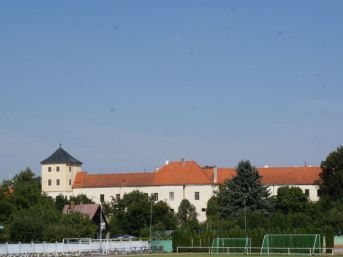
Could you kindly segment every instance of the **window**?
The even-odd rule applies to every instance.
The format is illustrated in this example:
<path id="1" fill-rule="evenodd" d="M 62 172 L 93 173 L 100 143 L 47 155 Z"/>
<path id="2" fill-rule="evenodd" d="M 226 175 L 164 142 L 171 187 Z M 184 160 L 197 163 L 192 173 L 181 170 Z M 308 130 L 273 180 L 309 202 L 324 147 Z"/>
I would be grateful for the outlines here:
<path id="1" fill-rule="evenodd" d="M 320 191 L 321 190 L 317 189 L 317 194 L 318 198 L 320 195 Z"/>
<path id="2" fill-rule="evenodd" d="M 50 167 L 48 167 L 48 172 L 51 172 L 52 170 L 52 168 Z"/>
<path id="3" fill-rule="evenodd" d="M 116 194 L 116 199 L 119 200 L 120 200 L 120 194 Z"/>
<path id="4" fill-rule="evenodd" d="M 169 199 L 170 201 L 174 201 L 174 192 L 169 192 Z"/>
<path id="5" fill-rule="evenodd" d="M 104 194 L 100 194 L 100 202 L 104 202 Z"/>
<path id="6" fill-rule="evenodd" d="M 206 212 L 206 208 L 202 208 L 202 212 Z"/>
<path id="7" fill-rule="evenodd" d="M 305 189 L 305 194 L 308 198 L 309 196 L 309 189 Z"/>
<path id="8" fill-rule="evenodd" d="M 172 213 L 174 213 L 174 209 L 170 209 Z"/>
<path id="9" fill-rule="evenodd" d="M 58 165 L 56 168 L 57 173 L 58 172 L 60 171 L 60 167 Z"/>
<path id="10" fill-rule="evenodd" d="M 70 168 L 69 166 L 69 172 L 73 171 L 72 170 L 71 166 Z"/>
<path id="11" fill-rule="evenodd" d="M 60 179 L 56 179 L 56 185 L 60 185 Z"/>
<path id="12" fill-rule="evenodd" d="M 69 184 L 71 187 L 71 179 L 69 179 Z"/>
<path id="13" fill-rule="evenodd" d="M 48 181 L 48 186 L 51 186 L 52 182 L 50 178 Z"/>
<path id="14" fill-rule="evenodd" d="M 154 201 L 158 201 L 158 193 L 154 193 L 153 196 Z"/>
<path id="15" fill-rule="evenodd" d="M 200 200 L 200 196 L 199 192 L 195 192 L 194 196 L 195 198 L 195 200 Z"/>

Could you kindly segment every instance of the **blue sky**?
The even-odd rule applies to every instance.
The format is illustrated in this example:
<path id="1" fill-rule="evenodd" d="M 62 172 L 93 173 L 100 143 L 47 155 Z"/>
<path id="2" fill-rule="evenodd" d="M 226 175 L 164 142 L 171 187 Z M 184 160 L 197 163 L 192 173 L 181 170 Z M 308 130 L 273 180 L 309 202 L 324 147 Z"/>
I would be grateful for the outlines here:
<path id="1" fill-rule="evenodd" d="M 93 173 L 102 172 L 149 171 L 160 166 L 167 160 L 192 159 L 203 165 L 234 167 L 241 159 L 249 159 L 254 165 L 289 166 L 308 164 L 317 165 L 342 142 L 343 136 L 343 1 L 338 1 L 0 1 L 0 179 L 6 179 L 28 166 L 40 174 L 40 162 L 58 148 L 60 142 L 69 153 L 84 162 L 83 169 Z"/>

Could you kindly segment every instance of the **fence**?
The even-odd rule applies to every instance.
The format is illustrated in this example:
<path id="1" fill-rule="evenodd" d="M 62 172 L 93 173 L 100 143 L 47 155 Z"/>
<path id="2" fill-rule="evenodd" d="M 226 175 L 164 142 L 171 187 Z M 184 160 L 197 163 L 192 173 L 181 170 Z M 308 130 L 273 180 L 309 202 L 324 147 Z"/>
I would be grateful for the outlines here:
<path id="1" fill-rule="evenodd" d="M 63 240 L 63 242 L 49 243 L 42 242 L 38 243 L 23 243 L 11 244 L 13 243 L 0 244 L 0 257 L 9 257 L 22 256 L 26 257 L 30 256 L 34 257 L 37 256 L 66 256 L 73 255 L 71 256 L 91 255 L 100 254 L 105 255 L 109 254 L 144 253 L 150 253 L 152 250 L 148 241 L 121 240 L 109 239 L 102 240 L 84 239 Z"/>
<path id="2" fill-rule="evenodd" d="M 218 247 L 222 250 L 218 251 L 212 252 L 212 247 L 199 247 L 181 246 L 177 246 L 177 254 L 188 253 L 193 253 L 211 255 L 240 255 L 238 254 L 245 255 L 267 255 L 270 253 L 265 254 L 261 254 L 261 247 L 252 247 L 248 250 L 243 247 Z M 334 255 L 336 249 L 332 248 L 318 248 L 318 253 L 314 253 L 313 248 L 292 248 L 271 248 L 274 252 L 269 255 L 279 255 Z"/>

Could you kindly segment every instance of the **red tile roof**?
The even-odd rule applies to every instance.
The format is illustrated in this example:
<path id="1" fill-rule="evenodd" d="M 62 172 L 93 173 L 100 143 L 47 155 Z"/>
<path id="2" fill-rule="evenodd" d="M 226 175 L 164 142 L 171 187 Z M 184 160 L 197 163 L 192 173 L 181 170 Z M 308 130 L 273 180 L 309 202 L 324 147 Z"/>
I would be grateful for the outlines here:
<path id="1" fill-rule="evenodd" d="M 210 178 L 195 161 L 183 161 L 179 162 L 170 162 L 169 164 L 165 165 L 155 173 L 155 177 L 152 185 L 183 185 L 194 184 L 192 185 L 199 184 L 210 184 L 211 179 Z"/>
<path id="2" fill-rule="evenodd" d="M 92 174 L 88 174 L 85 172 L 79 172 L 76 176 L 75 181 L 72 188 L 84 188 L 107 187 L 120 187 L 145 186 L 152 185 L 155 174 L 150 172 L 142 173 L 124 173 L 102 174 L 98 174 L 94 175 Z"/>
<path id="3" fill-rule="evenodd" d="M 73 186 L 73 188 L 115 187 L 154 186 L 179 185 L 208 185 L 213 184 L 215 174 L 214 172 L 215 168 L 202 168 L 194 161 L 182 161 L 180 162 L 171 162 L 163 166 L 155 172 L 137 173 L 125 173 L 103 174 L 92 175 L 85 172 L 81 172 L 77 173 Z M 281 167 L 271 168 L 257 168 L 262 178 L 262 183 L 266 185 L 306 185 L 313 184 L 319 179 L 320 167 Z M 232 179 L 236 174 L 235 168 L 217 168 L 217 183 L 221 184 L 227 179 Z"/>
<path id="4" fill-rule="evenodd" d="M 257 168 L 259 173 L 262 177 L 262 184 L 267 185 L 307 185 L 314 184 L 319 178 L 319 174 L 321 171 L 321 167 L 272 167 L 268 168 Z M 218 168 L 218 183 L 223 183 L 226 179 L 230 179 L 234 177 L 236 173 L 235 169 L 228 169 L 226 168 L 222 169 Z"/>

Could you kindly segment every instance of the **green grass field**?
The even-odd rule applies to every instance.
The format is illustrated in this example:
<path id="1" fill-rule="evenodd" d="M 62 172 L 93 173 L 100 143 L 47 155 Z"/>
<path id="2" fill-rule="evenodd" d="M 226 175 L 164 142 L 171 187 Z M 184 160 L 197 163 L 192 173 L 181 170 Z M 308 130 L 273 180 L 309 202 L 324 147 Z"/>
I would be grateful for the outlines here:
<path id="1" fill-rule="evenodd" d="M 228 257 L 241 257 L 246 255 L 231 255 L 221 254 L 217 255 L 201 254 L 194 253 L 180 254 L 174 253 L 172 254 L 155 254 L 137 255 L 126 255 L 126 256 L 145 257 L 149 256 L 158 257 L 200 257 L 212 257 L 216 256 L 221 257 L 227 256 Z M 278 254 L 280 255 L 266 255 L 264 256 L 273 257 L 277 257 L 288 256 L 286 255 L 282 255 Z M 309 255 L 290 255 L 293 257 L 302 257 L 307 256 Z M 333 256 L 338 257 L 343 257 L 343 255 L 336 255 L 336 254 Z M 253 254 L 250 256 L 258 256 L 260 255 Z M 332 256 L 330 255 L 325 255 L 326 256 Z M 320 256 L 320 255 L 315 255 L 316 256 Z M 321 256 L 325 256 L 323 255 L 321 255 Z"/>

